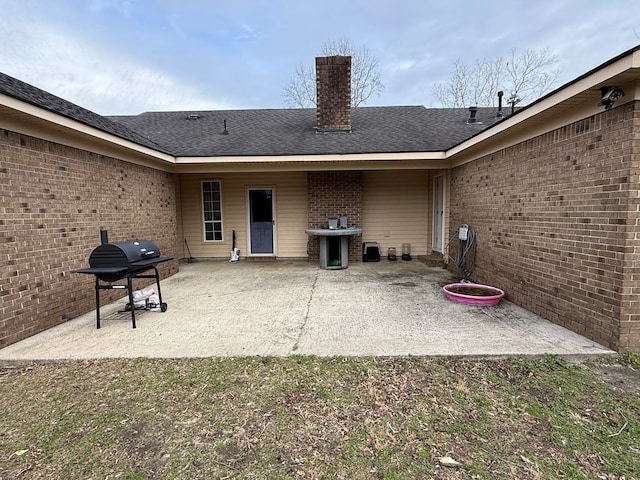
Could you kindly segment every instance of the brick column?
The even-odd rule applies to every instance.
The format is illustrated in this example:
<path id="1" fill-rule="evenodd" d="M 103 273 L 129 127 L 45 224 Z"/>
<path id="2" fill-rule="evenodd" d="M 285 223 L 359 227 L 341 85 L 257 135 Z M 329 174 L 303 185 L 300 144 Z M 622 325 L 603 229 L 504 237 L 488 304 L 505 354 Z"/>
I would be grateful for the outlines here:
<path id="1" fill-rule="evenodd" d="M 362 227 L 362 181 L 361 172 L 347 171 L 333 171 L 329 172 L 308 172 L 308 228 L 321 228 L 327 226 L 329 216 L 338 218 L 342 215 L 347 215 L 348 226 Z M 362 237 L 358 235 L 349 236 L 349 263 L 362 262 Z M 319 262 L 319 238 L 315 236 L 309 236 L 307 250 L 310 262 Z"/>

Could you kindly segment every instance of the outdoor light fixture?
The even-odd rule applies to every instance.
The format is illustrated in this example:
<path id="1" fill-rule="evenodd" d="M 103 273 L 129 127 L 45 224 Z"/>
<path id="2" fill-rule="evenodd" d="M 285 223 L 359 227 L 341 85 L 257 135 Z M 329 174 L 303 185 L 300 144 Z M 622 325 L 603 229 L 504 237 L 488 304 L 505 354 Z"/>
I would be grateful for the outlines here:
<path id="1" fill-rule="evenodd" d="M 624 91 L 619 87 L 611 87 L 607 86 L 601 88 L 601 101 L 599 105 L 604 106 L 605 110 L 609 110 L 613 106 L 614 102 L 624 96 Z"/>

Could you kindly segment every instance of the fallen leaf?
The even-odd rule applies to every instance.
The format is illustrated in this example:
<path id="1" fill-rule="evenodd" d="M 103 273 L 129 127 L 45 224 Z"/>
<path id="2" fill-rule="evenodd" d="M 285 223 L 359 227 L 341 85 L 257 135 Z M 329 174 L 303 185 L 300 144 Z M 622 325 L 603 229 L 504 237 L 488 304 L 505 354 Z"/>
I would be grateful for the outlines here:
<path id="1" fill-rule="evenodd" d="M 523 455 L 520 455 L 521 460 L 528 464 L 534 465 L 533 464 L 535 463 Z"/>
<path id="2" fill-rule="evenodd" d="M 23 450 L 19 450 L 10 455 L 9 459 L 10 458 L 14 456 L 21 456 L 28 452 L 28 449 L 21 449 Z"/>
<path id="3" fill-rule="evenodd" d="M 446 456 L 444 457 L 440 457 L 439 459 L 439 463 L 444 466 L 449 467 L 457 467 L 461 466 L 461 463 L 455 460 L 451 457 L 450 456 Z"/>

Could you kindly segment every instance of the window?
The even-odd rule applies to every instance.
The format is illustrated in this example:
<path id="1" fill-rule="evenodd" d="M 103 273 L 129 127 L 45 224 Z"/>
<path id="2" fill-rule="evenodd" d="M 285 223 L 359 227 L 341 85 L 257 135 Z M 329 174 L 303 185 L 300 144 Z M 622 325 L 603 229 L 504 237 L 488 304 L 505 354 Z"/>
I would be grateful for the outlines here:
<path id="1" fill-rule="evenodd" d="M 222 228 L 221 194 L 220 181 L 202 181 L 202 188 L 203 212 L 204 241 L 222 241 L 223 237 Z"/>

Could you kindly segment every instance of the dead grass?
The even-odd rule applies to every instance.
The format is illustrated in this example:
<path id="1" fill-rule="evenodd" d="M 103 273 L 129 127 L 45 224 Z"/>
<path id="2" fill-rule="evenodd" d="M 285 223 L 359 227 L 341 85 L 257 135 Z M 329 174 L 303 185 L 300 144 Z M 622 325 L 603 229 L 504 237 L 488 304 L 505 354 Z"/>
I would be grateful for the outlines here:
<path id="1" fill-rule="evenodd" d="M 491 361 L 421 358 L 348 358 L 289 357 L 271 358 L 157 360 L 141 359 L 36 364 L 0 369 L 0 479 L 84 478 L 89 479 L 211 479 L 215 478 L 304 479 L 398 479 L 573 478 L 634 479 L 640 471 L 640 398 L 637 393 L 611 387 L 591 369 L 568 365 L 556 357 Z"/>

